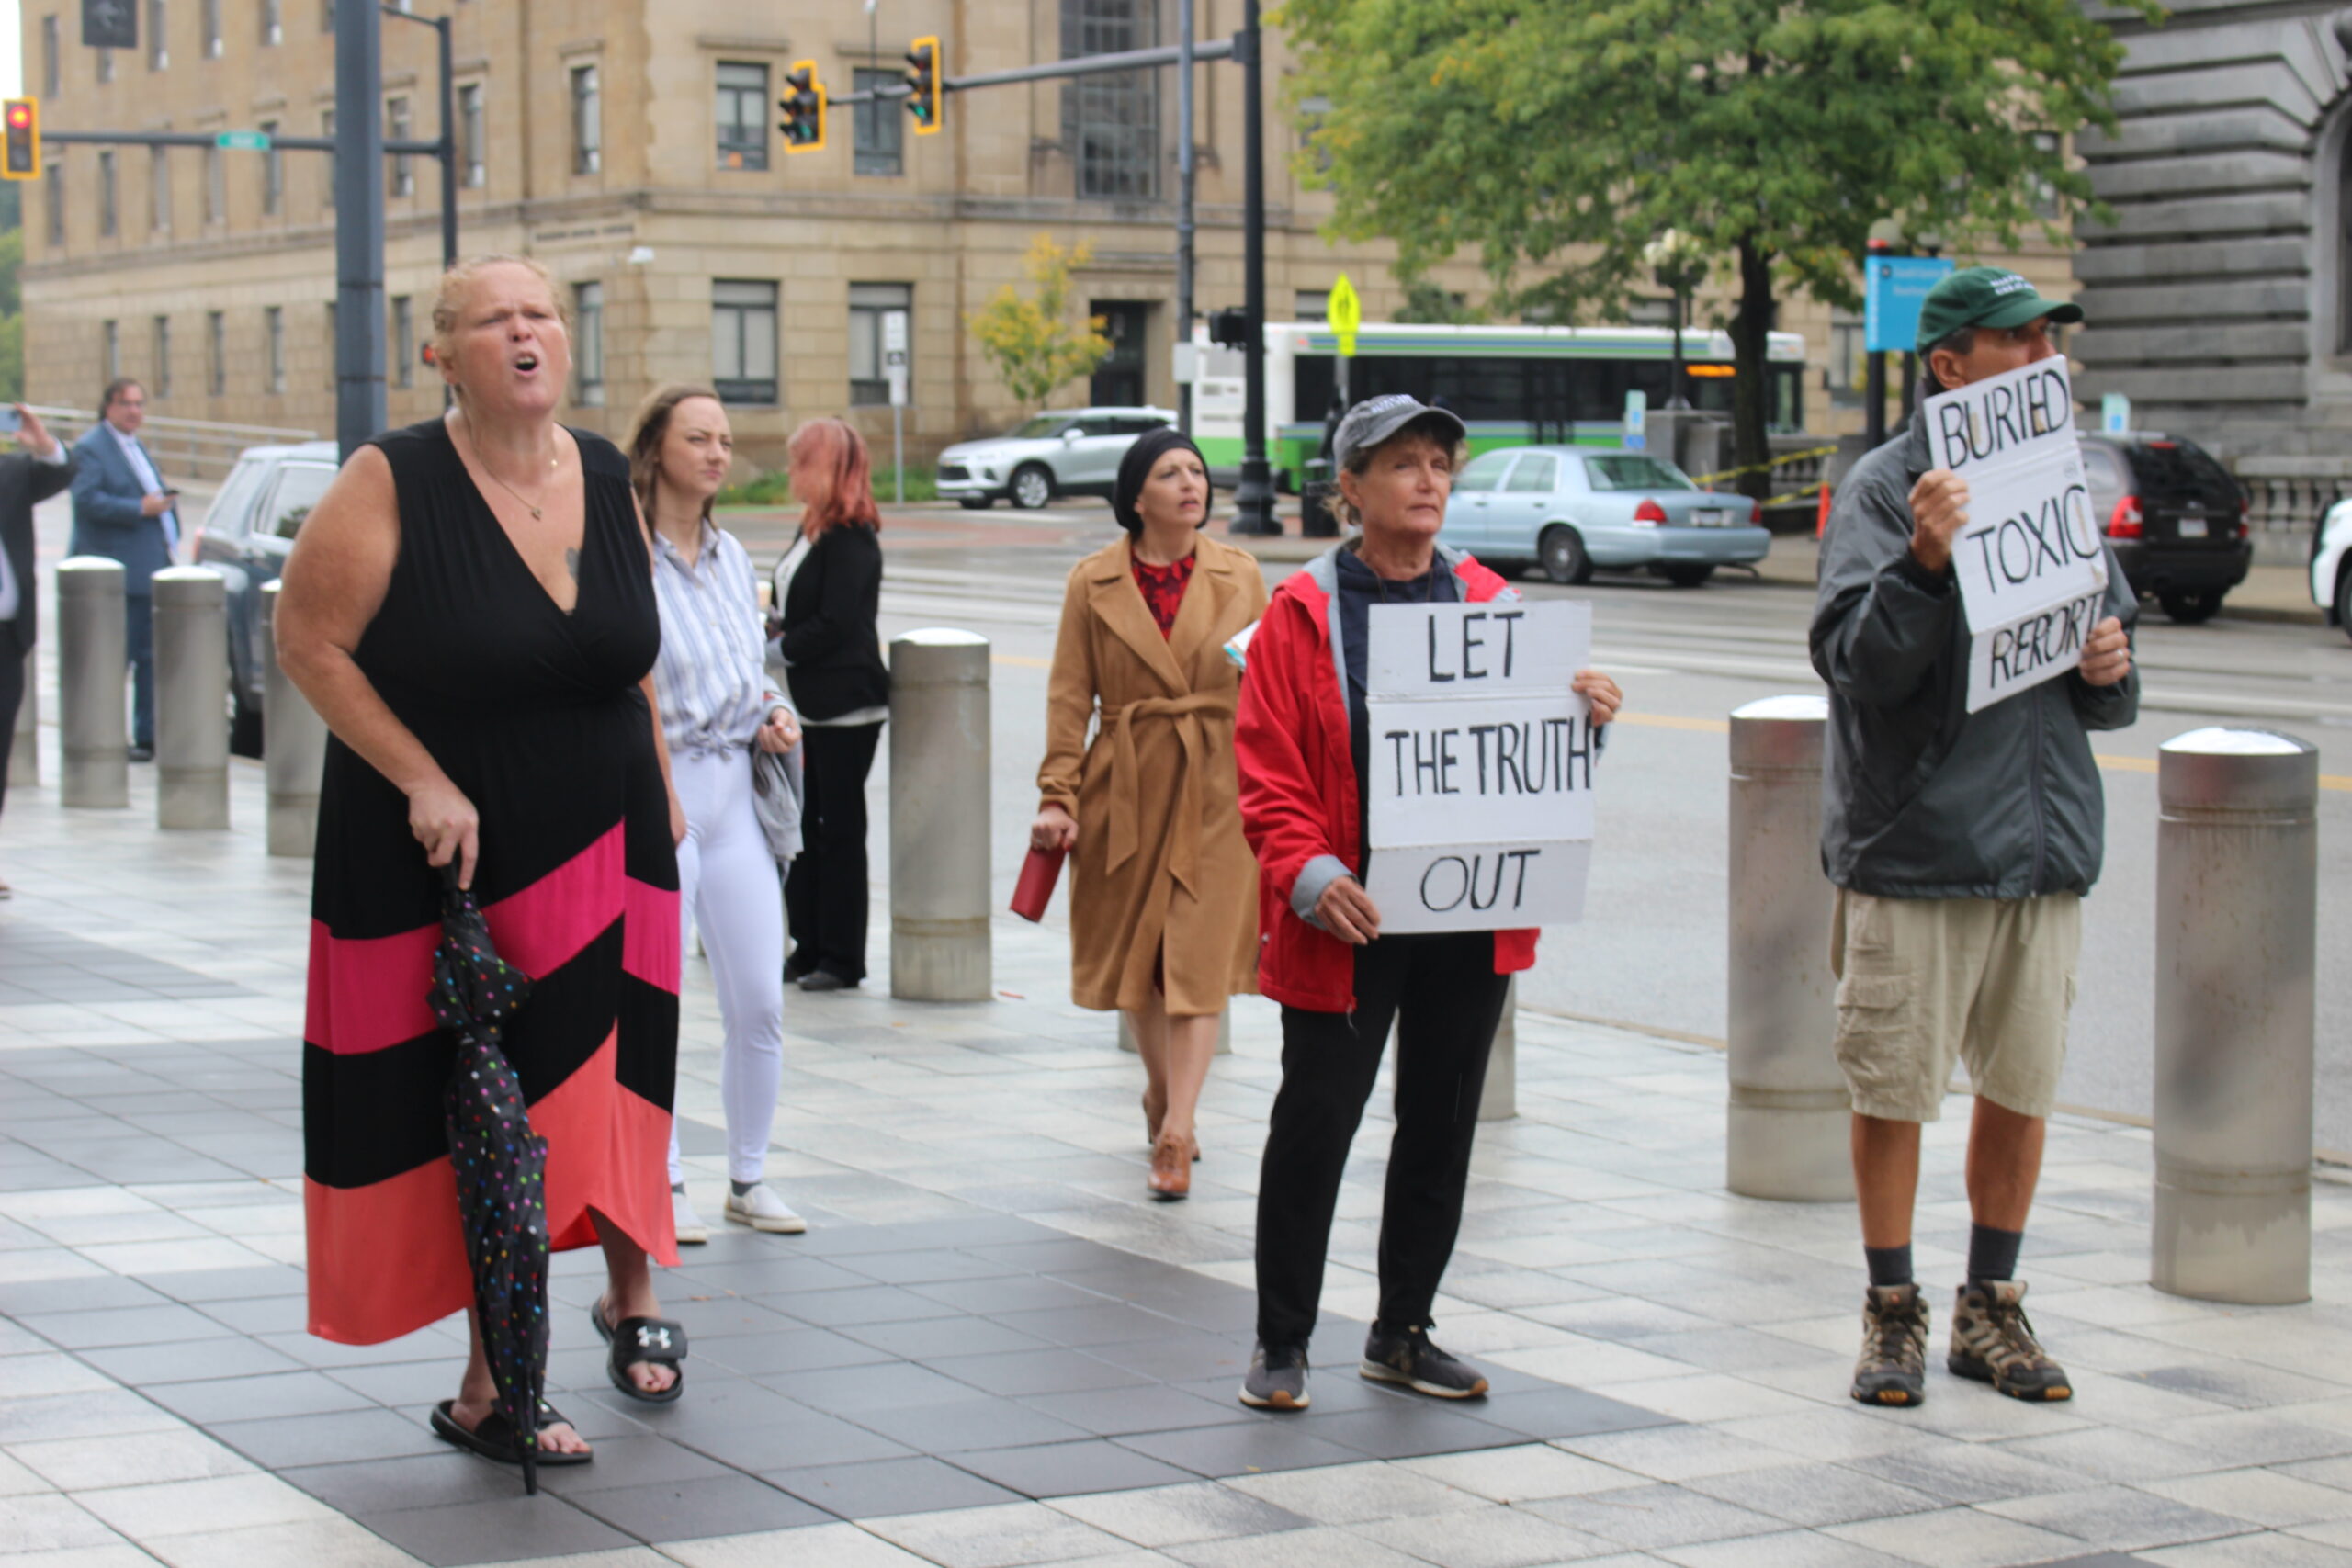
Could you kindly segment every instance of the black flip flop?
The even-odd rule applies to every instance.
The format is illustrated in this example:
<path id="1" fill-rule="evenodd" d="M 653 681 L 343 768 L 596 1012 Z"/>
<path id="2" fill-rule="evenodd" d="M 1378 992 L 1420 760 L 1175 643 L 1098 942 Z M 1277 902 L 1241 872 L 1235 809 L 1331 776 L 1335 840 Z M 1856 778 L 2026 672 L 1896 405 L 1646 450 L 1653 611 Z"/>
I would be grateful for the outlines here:
<path id="1" fill-rule="evenodd" d="M 620 1393 L 639 1402 L 660 1404 L 674 1403 L 683 1393 L 684 1381 L 679 1362 L 687 1355 L 687 1337 L 683 1325 L 673 1320 L 651 1317 L 634 1317 L 606 1324 L 600 1301 L 591 1304 L 591 1321 L 600 1337 L 612 1347 L 607 1364 L 608 1379 Z M 643 1390 L 628 1374 L 628 1367 L 640 1364 L 669 1368 L 674 1378 L 669 1388 L 654 1393 Z"/>
<path id="2" fill-rule="evenodd" d="M 431 1429 L 445 1441 L 497 1462 L 520 1465 L 523 1455 L 508 1419 L 495 1407 L 470 1431 L 456 1422 L 452 1414 L 453 1401 L 444 1400 L 435 1406 L 430 1417 Z M 541 1449 L 535 1455 L 538 1466 L 568 1466 L 589 1463 L 594 1452 L 556 1452 Z M 565 1418 L 543 1399 L 539 1404 L 540 1428 L 565 1422 Z"/>

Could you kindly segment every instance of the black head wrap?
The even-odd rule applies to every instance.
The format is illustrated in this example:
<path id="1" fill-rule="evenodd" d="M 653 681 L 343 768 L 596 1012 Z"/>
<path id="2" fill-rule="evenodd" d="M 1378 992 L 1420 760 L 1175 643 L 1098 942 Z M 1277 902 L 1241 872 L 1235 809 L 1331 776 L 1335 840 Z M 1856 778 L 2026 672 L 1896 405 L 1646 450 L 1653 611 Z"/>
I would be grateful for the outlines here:
<path id="1" fill-rule="evenodd" d="M 1138 437 L 1127 449 L 1117 473 L 1113 501 L 1114 514 L 1121 526 L 1133 537 L 1139 536 L 1144 524 L 1136 507 L 1141 491 L 1159 458 L 1172 449 L 1190 450 L 1206 470 L 1207 463 L 1193 442 L 1173 425 L 1158 428 Z M 1202 525 L 1205 525 L 1208 508 L 1203 507 Z"/>

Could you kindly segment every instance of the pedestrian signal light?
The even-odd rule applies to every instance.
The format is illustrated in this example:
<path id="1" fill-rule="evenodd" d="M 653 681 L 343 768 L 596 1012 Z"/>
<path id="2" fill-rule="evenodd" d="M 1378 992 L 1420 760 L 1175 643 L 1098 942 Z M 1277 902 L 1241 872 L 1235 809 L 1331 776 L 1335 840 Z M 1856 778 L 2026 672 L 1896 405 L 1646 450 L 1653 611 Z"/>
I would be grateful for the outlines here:
<path id="1" fill-rule="evenodd" d="M 1247 311 L 1240 308 L 1226 308 L 1211 313 L 1208 319 L 1209 338 L 1212 344 L 1224 347 L 1247 348 L 1249 341 Z"/>
<path id="2" fill-rule="evenodd" d="M 811 59 L 795 62 L 784 79 L 785 96 L 778 101 L 783 116 L 780 125 L 786 154 L 821 150 L 825 147 L 826 89 L 817 77 L 816 62 Z"/>
<path id="3" fill-rule="evenodd" d="M 907 102 L 915 122 L 915 135 L 936 134 L 944 126 L 944 85 L 940 66 L 939 39 L 934 35 L 914 39 L 906 57 L 911 68 L 904 78 L 911 93 Z"/>
<path id="4" fill-rule="evenodd" d="M 40 177 L 39 115 L 36 98 L 7 98 L 0 108 L 0 125 L 5 125 L 5 154 L 0 154 L 0 176 L 9 180 L 32 180 Z"/>

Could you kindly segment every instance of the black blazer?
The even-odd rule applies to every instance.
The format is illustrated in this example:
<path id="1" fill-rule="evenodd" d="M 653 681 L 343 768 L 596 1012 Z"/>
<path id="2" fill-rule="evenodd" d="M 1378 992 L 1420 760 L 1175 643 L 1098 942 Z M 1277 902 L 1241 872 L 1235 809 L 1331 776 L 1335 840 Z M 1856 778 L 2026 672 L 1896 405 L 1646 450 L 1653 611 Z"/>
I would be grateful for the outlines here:
<path id="1" fill-rule="evenodd" d="M 0 623 L 0 649 L 10 647 L 20 657 L 33 649 L 38 634 L 38 600 L 34 570 L 34 505 L 68 489 L 76 468 L 70 450 L 63 464 L 45 463 L 25 453 L 0 457 L 0 540 L 18 589 L 18 609 L 13 620 Z"/>
<path id="2" fill-rule="evenodd" d="M 783 603 L 780 648 L 794 704 L 803 718 L 823 720 L 888 702 L 889 682 L 878 643 L 877 618 L 883 559 L 875 528 L 841 524 L 816 538 L 791 581 Z"/>

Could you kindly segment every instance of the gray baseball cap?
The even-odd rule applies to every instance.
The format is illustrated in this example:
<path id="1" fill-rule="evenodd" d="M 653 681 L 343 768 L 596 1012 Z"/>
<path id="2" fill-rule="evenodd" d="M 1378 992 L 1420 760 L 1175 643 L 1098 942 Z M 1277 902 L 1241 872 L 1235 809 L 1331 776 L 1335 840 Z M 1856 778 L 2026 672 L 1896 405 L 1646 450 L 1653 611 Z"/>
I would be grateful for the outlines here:
<path id="1" fill-rule="evenodd" d="M 1380 446 L 1415 421 L 1427 420 L 1443 427 L 1448 439 L 1457 442 L 1466 439 L 1466 427 L 1461 419 L 1447 410 L 1433 408 L 1407 394 L 1389 394 L 1357 403 L 1345 414 L 1333 437 L 1333 457 L 1342 468 L 1360 452 Z"/>

